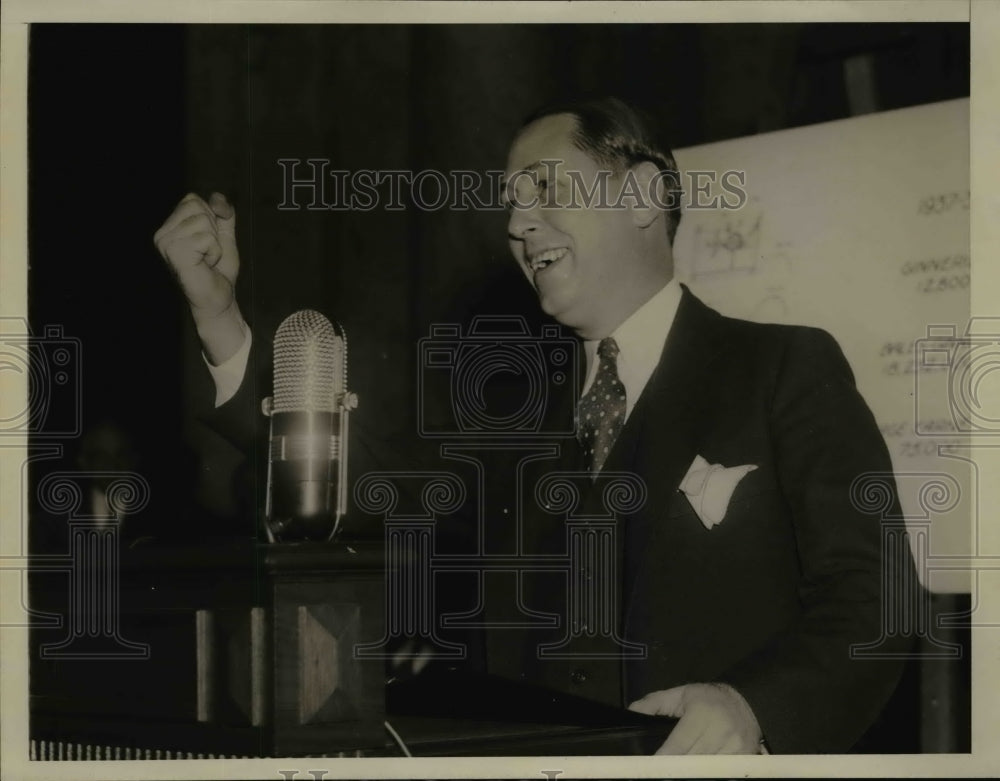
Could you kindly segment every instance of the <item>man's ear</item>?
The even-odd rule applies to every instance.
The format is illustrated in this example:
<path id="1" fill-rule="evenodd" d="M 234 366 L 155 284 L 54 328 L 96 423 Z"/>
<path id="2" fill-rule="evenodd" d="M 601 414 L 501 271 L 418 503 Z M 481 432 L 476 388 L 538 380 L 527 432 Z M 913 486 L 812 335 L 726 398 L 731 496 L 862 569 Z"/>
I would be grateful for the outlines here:
<path id="1" fill-rule="evenodd" d="M 644 161 L 635 165 L 629 170 L 627 179 L 632 181 L 627 184 L 626 188 L 635 190 L 634 197 L 629 196 L 625 201 L 631 211 L 633 224 L 641 228 L 647 228 L 655 222 L 663 213 L 662 205 L 665 201 L 662 191 L 663 185 L 663 178 L 658 176 L 659 170 L 655 164 L 649 161 Z"/>

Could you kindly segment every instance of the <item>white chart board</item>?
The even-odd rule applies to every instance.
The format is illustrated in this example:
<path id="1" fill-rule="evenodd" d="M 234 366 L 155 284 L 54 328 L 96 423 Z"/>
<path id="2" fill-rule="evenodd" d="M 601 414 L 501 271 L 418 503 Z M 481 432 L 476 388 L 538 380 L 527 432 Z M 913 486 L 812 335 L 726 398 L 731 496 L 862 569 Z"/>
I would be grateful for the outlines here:
<path id="1" fill-rule="evenodd" d="M 688 198 L 675 245 L 676 275 L 704 301 L 725 314 L 757 321 L 805 324 L 824 328 L 835 336 L 853 368 L 859 388 L 878 421 L 890 451 L 912 540 L 918 527 L 927 549 L 919 552 L 922 580 L 935 591 L 970 591 L 970 573 L 934 563 L 973 554 L 974 474 L 962 425 L 956 425 L 952 371 L 946 367 L 926 367 L 914 348 L 927 344 L 930 326 L 952 327 L 960 337 L 966 332 L 970 312 L 969 163 L 969 102 L 965 99 L 933 104 L 684 149 L 675 151 Z M 743 172 L 746 203 L 739 209 L 691 208 L 693 171 L 705 171 L 701 184 L 715 177 L 718 184 L 699 200 L 709 205 L 714 195 L 724 196 L 729 206 L 740 200 L 720 186 L 724 171 Z M 935 494 L 935 485 L 943 486 L 949 497 Z"/>

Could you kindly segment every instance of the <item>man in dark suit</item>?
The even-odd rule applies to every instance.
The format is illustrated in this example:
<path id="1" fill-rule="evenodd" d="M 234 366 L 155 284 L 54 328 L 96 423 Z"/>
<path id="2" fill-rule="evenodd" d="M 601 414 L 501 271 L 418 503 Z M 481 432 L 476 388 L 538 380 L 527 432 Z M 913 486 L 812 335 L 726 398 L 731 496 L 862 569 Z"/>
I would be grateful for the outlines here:
<path id="1" fill-rule="evenodd" d="M 892 472 L 888 454 L 871 414 L 855 389 L 851 371 L 832 337 L 816 329 L 761 325 L 725 318 L 702 304 L 673 278 L 672 241 L 677 222 L 671 188 L 678 180 L 675 163 L 644 118 L 620 101 L 607 99 L 556 106 L 534 116 L 518 133 L 507 160 L 510 247 L 547 312 L 584 339 L 588 374 L 577 412 L 582 464 L 598 474 L 624 473 L 640 477 L 648 492 L 642 507 L 619 518 L 621 636 L 580 635 L 578 660 L 537 658 L 533 675 L 553 686 L 613 703 L 622 698 L 638 711 L 681 717 L 661 751 L 703 753 L 756 751 L 761 740 L 775 752 L 846 752 L 874 720 L 898 681 L 901 662 L 853 658 L 852 647 L 882 638 L 882 572 L 902 578 L 912 565 L 908 551 L 892 552 L 898 561 L 883 561 L 880 523 L 851 503 L 851 484 L 865 474 Z M 540 521 L 525 531 L 541 549 L 565 545 L 559 524 Z M 645 658 L 605 659 L 624 644 L 645 647 Z M 905 655 L 909 641 L 900 639 L 881 650 Z M 557 592 L 559 585 L 538 585 L 538 595 Z"/>
<path id="2" fill-rule="evenodd" d="M 509 652 L 507 635 L 491 648 L 490 669 L 638 711 L 680 718 L 660 752 L 683 753 L 815 752 L 847 752 L 874 720 L 896 685 L 909 641 L 891 638 L 880 649 L 896 659 L 857 659 L 851 648 L 882 638 L 882 574 L 910 583 L 908 550 L 884 561 L 879 519 L 856 508 L 850 491 L 857 478 L 891 472 L 889 455 L 834 339 L 815 329 L 760 325 L 728 319 L 707 308 L 673 278 L 672 242 L 677 220 L 674 160 L 641 116 L 618 100 L 600 100 L 555 107 L 532 118 L 517 135 L 508 157 L 509 238 L 513 255 L 539 296 L 541 308 L 583 339 L 587 373 L 578 405 L 567 400 L 564 415 L 576 408 L 577 441 L 565 448 L 559 467 L 590 472 L 594 489 L 584 502 L 597 502 L 602 478 L 618 473 L 634 476 L 646 487 L 642 506 L 618 514 L 615 582 L 608 584 L 620 623 L 612 632 L 579 632 L 560 659 L 536 653 L 542 634 L 526 632 L 523 657 Z M 157 247 L 174 269 L 187 296 L 222 405 L 240 384 L 251 339 L 232 292 L 238 266 L 231 206 L 217 193 L 208 201 L 188 195 L 156 235 Z M 525 517 L 526 546 L 531 552 L 565 552 L 564 523 L 536 508 Z M 540 577 L 527 586 L 526 605 L 535 611 L 565 602 L 565 587 Z M 638 657 L 621 649 L 643 649 Z"/>

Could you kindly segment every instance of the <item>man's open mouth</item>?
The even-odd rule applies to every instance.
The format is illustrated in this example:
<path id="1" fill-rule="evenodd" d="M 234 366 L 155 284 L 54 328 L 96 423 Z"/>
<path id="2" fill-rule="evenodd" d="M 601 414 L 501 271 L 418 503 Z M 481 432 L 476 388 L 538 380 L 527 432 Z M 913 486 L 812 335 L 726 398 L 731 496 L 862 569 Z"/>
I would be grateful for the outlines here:
<path id="1" fill-rule="evenodd" d="M 532 272 L 537 272 L 544 269 L 563 258 L 568 252 L 568 248 L 563 247 L 543 251 L 531 257 L 529 261 L 529 266 Z"/>

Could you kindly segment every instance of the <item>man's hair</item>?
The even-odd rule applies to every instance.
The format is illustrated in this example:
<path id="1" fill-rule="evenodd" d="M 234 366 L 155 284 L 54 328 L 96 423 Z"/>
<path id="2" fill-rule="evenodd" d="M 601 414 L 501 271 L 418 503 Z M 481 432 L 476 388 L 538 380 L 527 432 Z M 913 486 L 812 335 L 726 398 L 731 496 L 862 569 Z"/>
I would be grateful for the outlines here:
<path id="1" fill-rule="evenodd" d="M 675 159 L 656 122 L 647 114 L 616 97 L 607 96 L 569 100 L 545 105 L 528 116 L 522 124 L 522 128 L 544 117 L 560 114 L 570 114 L 576 118 L 577 126 L 572 136 L 575 145 L 599 163 L 619 174 L 642 162 L 651 161 L 663 174 L 662 179 L 666 187 L 664 201 L 669 207 L 666 211 L 667 239 L 673 243 L 681 215 L 681 195 L 680 176 Z"/>

